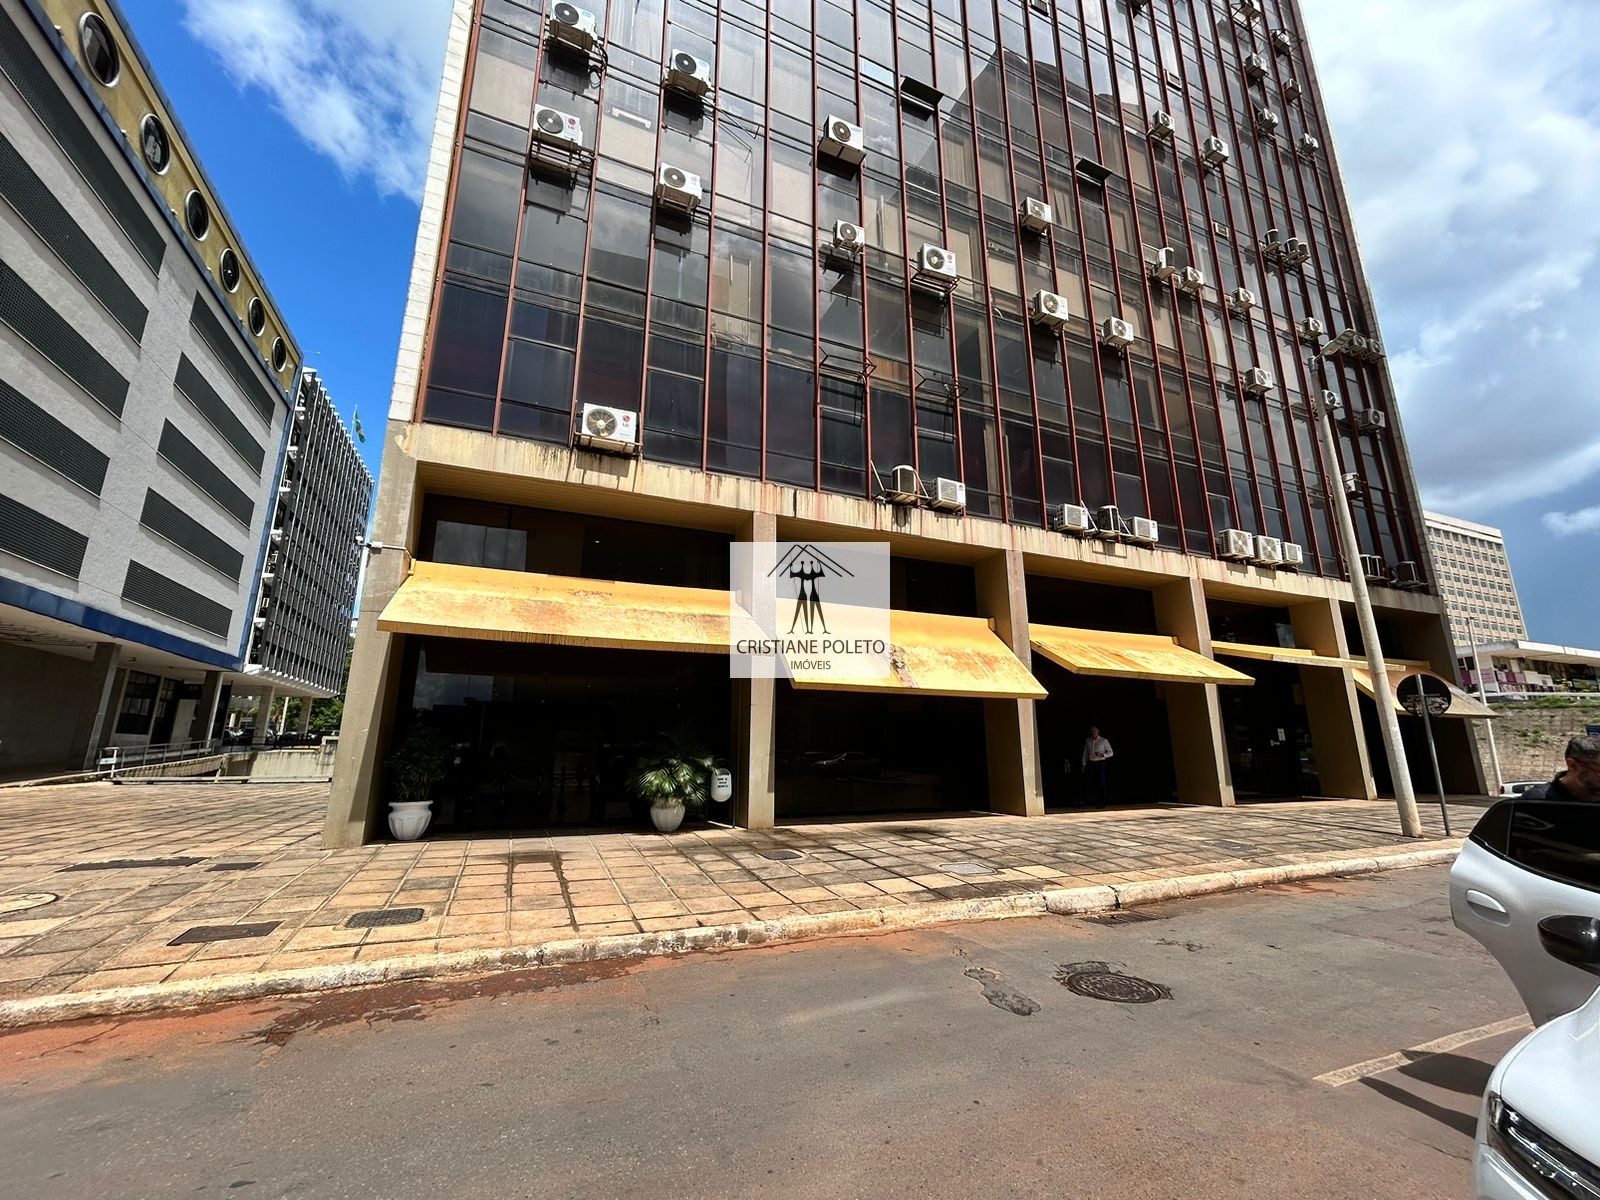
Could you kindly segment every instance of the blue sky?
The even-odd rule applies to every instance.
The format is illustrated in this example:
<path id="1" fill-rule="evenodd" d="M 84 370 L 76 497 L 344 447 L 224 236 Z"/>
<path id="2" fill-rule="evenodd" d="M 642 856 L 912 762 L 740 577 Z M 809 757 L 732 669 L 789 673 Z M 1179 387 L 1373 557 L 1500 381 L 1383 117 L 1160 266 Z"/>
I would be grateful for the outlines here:
<path id="1" fill-rule="evenodd" d="M 1532 638 L 1575 645 L 1600 645 L 1595 596 L 1600 580 L 1600 393 L 1590 355 L 1600 316 L 1600 55 L 1593 38 L 1593 0 L 1441 0 L 1415 7 L 1384 0 L 1301 0 L 1400 399 L 1406 435 L 1428 507 L 1504 528 Z M 368 437 L 364 450 L 376 475 L 446 28 L 449 0 L 122 0 L 123 6 L 297 338 L 347 417 L 358 405 Z"/>

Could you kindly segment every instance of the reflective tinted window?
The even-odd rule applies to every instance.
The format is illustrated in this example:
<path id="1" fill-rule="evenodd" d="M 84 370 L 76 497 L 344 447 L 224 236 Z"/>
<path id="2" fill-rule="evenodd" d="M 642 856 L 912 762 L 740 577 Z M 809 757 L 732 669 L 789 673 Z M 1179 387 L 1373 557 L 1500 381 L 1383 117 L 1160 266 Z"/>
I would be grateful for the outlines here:
<path id="1" fill-rule="evenodd" d="M 103 84 L 109 86 L 117 82 L 120 74 L 120 54 L 108 27 L 100 16 L 92 13 L 84 15 L 80 23 L 80 43 L 85 64 L 93 75 Z"/>
<path id="2" fill-rule="evenodd" d="M 144 159 L 151 170 L 158 174 L 164 173 L 170 162 L 170 143 L 168 135 L 162 122 L 153 114 L 147 114 L 141 123 L 140 130 L 140 146 Z"/>
<path id="3" fill-rule="evenodd" d="M 1600 892 L 1600 803 L 1516 800 L 1495 807 L 1509 807 L 1508 855 L 1511 860 L 1542 874 L 1593 891 Z"/>

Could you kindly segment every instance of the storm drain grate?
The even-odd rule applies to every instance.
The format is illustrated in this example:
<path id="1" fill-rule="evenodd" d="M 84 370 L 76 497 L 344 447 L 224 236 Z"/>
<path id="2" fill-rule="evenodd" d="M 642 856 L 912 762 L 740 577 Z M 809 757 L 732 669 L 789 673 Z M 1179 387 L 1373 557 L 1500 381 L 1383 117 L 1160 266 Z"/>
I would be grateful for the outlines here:
<path id="1" fill-rule="evenodd" d="M 210 926 L 198 926 L 190 928 L 167 944 L 173 946 L 195 944 L 205 944 L 231 940 L 242 940 L 266 936 L 276 930 L 282 922 L 266 922 Z"/>
<path id="2" fill-rule="evenodd" d="M 776 861 L 793 861 L 803 859 L 806 855 L 801 851 L 790 849 L 776 849 L 778 850 L 763 851 L 759 852 L 763 858 Z"/>
<path id="3" fill-rule="evenodd" d="M 38 893 L 26 893 L 0 897 L 0 915 L 9 915 L 42 907 L 58 900 L 59 896 L 52 893 L 40 892 Z"/>
<path id="4" fill-rule="evenodd" d="M 61 869 L 62 873 L 84 871 L 176 867 L 192 866 L 204 861 L 203 857 L 174 857 L 172 858 L 138 859 L 121 859 L 75 864 Z"/>
<path id="5" fill-rule="evenodd" d="M 1162 985 L 1124 974 L 1104 962 L 1084 962 L 1061 965 L 1055 974 L 1056 980 L 1076 995 L 1091 999 L 1128 1004 L 1143 1004 L 1171 998 L 1171 991 Z"/>
<path id="6" fill-rule="evenodd" d="M 346 923 L 347 928 L 369 928 L 407 925 L 421 921 L 424 915 L 422 907 L 404 907 L 363 911 L 353 914 Z"/>
<path id="7" fill-rule="evenodd" d="M 208 868 L 208 872 L 225 872 L 250 870 L 263 864 L 259 861 L 253 862 L 235 862 L 221 863 Z"/>
<path id="8" fill-rule="evenodd" d="M 979 876 L 997 873 L 995 869 L 984 864 L 976 862 L 965 861 L 946 864 L 939 864 L 936 869 L 942 872 L 959 876 Z"/>
<path id="9" fill-rule="evenodd" d="M 1152 913 L 1135 910 L 1120 910 L 1112 912 L 1087 916 L 1082 919 L 1088 922 L 1108 926 L 1171 919 L 1168 915 Z"/>

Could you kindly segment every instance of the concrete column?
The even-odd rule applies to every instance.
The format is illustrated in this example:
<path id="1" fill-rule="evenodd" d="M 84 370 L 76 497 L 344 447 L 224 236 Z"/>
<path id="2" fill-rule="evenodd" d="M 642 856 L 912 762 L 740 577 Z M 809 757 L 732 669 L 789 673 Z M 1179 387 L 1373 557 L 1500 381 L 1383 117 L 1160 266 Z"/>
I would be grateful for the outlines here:
<path id="1" fill-rule="evenodd" d="M 1178 797 L 1184 803 L 1232 806 L 1235 800 L 1227 749 L 1222 727 L 1217 685 L 1166 683 L 1165 688 Z M 1211 638 L 1203 588 L 1198 578 L 1189 578 L 1156 587 L 1153 592 L 1158 630 L 1177 639 L 1183 647 L 1212 658 Z"/>
<path id="2" fill-rule="evenodd" d="M 990 807 L 993 811 L 1024 816 L 1042 816 L 1044 808 L 1034 700 L 985 700 L 983 704 Z M 1023 559 L 1019 552 L 1009 549 L 980 560 L 974 569 L 979 613 L 993 620 L 995 632 L 1025 665 L 1031 667 L 1031 650 Z"/>
<path id="3" fill-rule="evenodd" d="M 123 675 L 118 669 L 121 648 L 120 643 L 108 642 L 96 645 L 91 665 L 90 695 L 80 711 L 69 754 L 69 762 L 81 762 L 83 770 L 94 769 L 101 750 L 113 727 L 113 706 L 120 694 L 120 685 Z"/>
<path id="4" fill-rule="evenodd" d="M 298 735 L 303 742 L 309 735 L 309 729 L 312 713 L 313 698 L 308 697 L 302 697 L 298 721 Z"/>
<path id="5" fill-rule="evenodd" d="M 275 688 L 266 688 L 259 697 L 256 713 L 252 741 L 252 748 L 264 748 L 267 741 L 267 734 L 272 721 L 277 695 Z"/>
<path id="6" fill-rule="evenodd" d="M 756 830 L 775 826 L 775 715 L 778 681 L 771 679 L 732 680 L 732 764 L 735 794 L 733 803 L 735 825 Z M 738 533 L 738 540 L 749 542 L 776 541 L 776 516 L 769 513 L 754 513 Z"/>
<path id="7" fill-rule="evenodd" d="M 198 701 L 188 737 L 189 741 L 201 741 L 210 739 L 215 722 L 217 709 L 223 689 L 223 674 L 219 671 L 208 671 L 203 680 L 201 697 Z"/>
<path id="8" fill-rule="evenodd" d="M 1320 667 L 1300 667 L 1300 681 L 1316 757 L 1320 785 L 1323 795 L 1359 799 L 1377 799 L 1363 727 L 1358 693 L 1349 670 Z M 1339 602 L 1326 598 L 1292 606 L 1290 613 L 1297 645 L 1328 656 L 1349 657 Z"/>

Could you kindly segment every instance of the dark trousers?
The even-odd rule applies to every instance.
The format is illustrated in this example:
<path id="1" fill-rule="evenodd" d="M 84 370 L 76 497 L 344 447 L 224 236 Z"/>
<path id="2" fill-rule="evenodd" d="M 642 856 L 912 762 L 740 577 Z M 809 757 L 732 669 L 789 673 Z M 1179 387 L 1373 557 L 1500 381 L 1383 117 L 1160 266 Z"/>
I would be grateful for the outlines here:
<path id="1" fill-rule="evenodd" d="M 1109 804 L 1108 777 L 1108 764 L 1106 760 L 1095 761 L 1091 760 L 1085 764 L 1084 803 L 1089 804 Z"/>

